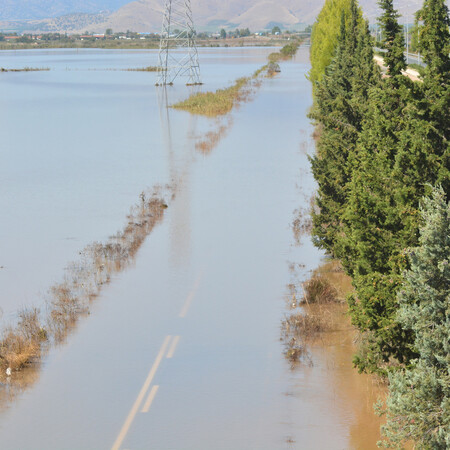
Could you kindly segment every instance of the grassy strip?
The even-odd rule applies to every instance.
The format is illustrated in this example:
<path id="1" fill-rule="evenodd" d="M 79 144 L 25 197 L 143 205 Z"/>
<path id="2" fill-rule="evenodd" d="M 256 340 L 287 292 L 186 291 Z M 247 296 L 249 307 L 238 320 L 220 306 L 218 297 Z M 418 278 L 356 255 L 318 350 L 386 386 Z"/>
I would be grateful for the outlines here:
<path id="1" fill-rule="evenodd" d="M 425 69 L 424 67 L 418 64 L 413 63 L 409 63 L 408 66 L 408 68 L 415 70 L 422 76 L 424 75 Z"/>
<path id="2" fill-rule="evenodd" d="M 291 43 L 286 45 L 278 52 L 276 52 L 269 54 L 268 59 L 269 63 L 276 63 L 282 61 L 287 60 L 293 57 L 297 52 L 299 45 L 298 43 Z"/>
<path id="3" fill-rule="evenodd" d="M 215 92 L 203 92 L 194 94 L 187 99 L 172 106 L 173 108 L 187 111 L 193 114 L 203 115 L 209 117 L 215 117 L 229 113 L 235 104 L 246 97 L 246 93 L 244 90 L 251 82 L 259 77 L 263 72 L 267 71 L 269 76 L 273 76 L 277 70 L 273 66 L 279 61 L 288 59 L 295 55 L 300 45 L 296 43 L 285 45 L 279 52 L 270 54 L 268 58 L 270 63 L 258 69 L 251 77 L 240 78 L 231 86 L 224 89 L 220 89 Z"/>
<path id="4" fill-rule="evenodd" d="M 168 194 L 174 196 L 173 189 L 169 187 L 163 193 L 159 187 L 141 194 L 139 204 L 135 205 L 128 216 L 128 223 L 124 228 L 105 243 L 93 243 L 81 252 L 81 259 L 68 267 L 64 281 L 51 287 L 47 307 L 47 314 L 42 317 L 39 310 L 35 308 L 19 311 L 17 324 L 4 329 L 0 337 L 0 379 L 28 366 L 34 362 L 39 361 L 44 345 L 63 341 L 81 317 L 89 313 L 89 304 L 100 292 L 103 286 L 110 282 L 113 275 L 125 269 L 134 259 L 138 250 L 156 225 L 162 221 L 167 205 L 163 197 Z"/>
<path id="5" fill-rule="evenodd" d="M 236 80 L 235 84 L 225 89 L 220 89 L 215 92 L 198 93 L 193 95 L 187 99 L 174 105 L 173 108 L 189 111 L 189 112 L 210 117 L 214 117 L 227 114 L 231 111 L 235 103 L 242 98 L 242 89 L 251 81 L 252 77 L 244 77 Z"/>
<path id="6" fill-rule="evenodd" d="M 93 49 L 123 49 L 125 50 L 130 49 L 143 50 L 159 48 L 159 41 L 145 40 L 111 40 L 81 41 L 80 40 L 67 42 L 55 41 L 46 42 L 42 41 L 30 43 L 14 43 L 0 42 L 0 50 L 11 50 L 34 49 L 57 49 L 61 48 L 70 49 L 82 49 L 86 48 Z"/>
<path id="7" fill-rule="evenodd" d="M 158 71 L 158 67 L 154 66 L 147 66 L 149 67 L 139 68 L 135 68 L 125 69 L 126 71 L 135 72 L 156 72 Z"/>
<path id="8" fill-rule="evenodd" d="M 24 67 L 26 68 L 18 69 L 10 69 L 0 68 L 0 72 L 27 72 L 46 71 L 50 71 L 50 68 L 40 68 Z"/>

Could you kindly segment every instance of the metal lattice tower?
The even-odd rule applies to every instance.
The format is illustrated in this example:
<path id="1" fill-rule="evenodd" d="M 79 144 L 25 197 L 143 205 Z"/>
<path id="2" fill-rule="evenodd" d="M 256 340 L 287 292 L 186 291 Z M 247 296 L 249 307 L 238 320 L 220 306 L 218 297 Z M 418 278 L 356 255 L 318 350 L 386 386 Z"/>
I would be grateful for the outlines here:
<path id="1" fill-rule="evenodd" d="M 164 15 L 160 43 L 158 79 L 157 85 L 171 85 L 177 77 L 184 76 L 188 77 L 187 85 L 194 85 L 201 84 L 198 54 L 195 39 L 196 33 L 194 27 L 190 0 L 165 0 Z"/>

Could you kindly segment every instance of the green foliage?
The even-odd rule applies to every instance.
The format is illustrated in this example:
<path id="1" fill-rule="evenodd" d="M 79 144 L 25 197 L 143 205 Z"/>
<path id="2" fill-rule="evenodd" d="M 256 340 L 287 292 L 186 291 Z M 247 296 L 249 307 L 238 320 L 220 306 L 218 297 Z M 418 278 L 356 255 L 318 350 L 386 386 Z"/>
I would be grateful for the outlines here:
<path id="1" fill-rule="evenodd" d="M 423 89 L 424 117 L 433 127 L 429 132 L 435 136 L 434 142 L 436 156 L 441 162 L 437 176 L 438 180 L 442 185 L 447 194 L 450 190 L 450 66 L 450 39 L 449 28 L 450 24 L 449 11 L 444 0 L 425 0 L 423 7 L 420 12 L 423 22 L 420 34 L 420 49 L 427 64 L 423 78 Z"/>
<path id="2" fill-rule="evenodd" d="M 318 16 L 317 20 L 313 26 L 311 37 L 311 47 L 310 58 L 312 67 L 309 76 L 314 88 L 316 82 L 321 80 L 325 73 L 325 69 L 330 63 L 334 55 L 340 31 L 341 18 L 344 13 L 347 27 L 349 27 L 351 12 L 351 0 L 326 0 L 325 4 Z M 358 11 L 360 22 L 362 16 L 361 11 Z"/>
<path id="3" fill-rule="evenodd" d="M 347 201 L 347 194 L 351 171 L 349 164 L 362 128 L 362 121 L 365 115 L 368 101 L 368 89 L 380 81 L 379 71 L 374 64 L 369 32 L 367 24 L 359 22 L 359 13 L 356 2 L 352 1 L 350 6 L 349 31 L 346 31 L 345 17 L 342 13 L 340 34 L 335 55 L 325 72 L 323 79 L 316 84 L 316 103 L 310 115 L 321 126 L 321 137 L 317 145 L 317 153 L 311 160 L 313 173 L 319 185 L 317 203 L 321 212 L 313 215 L 314 233 L 317 245 L 327 250 L 336 257 L 341 258 L 349 251 L 338 244 L 338 236 L 342 230 L 343 210 Z"/>
<path id="4" fill-rule="evenodd" d="M 291 58 L 297 53 L 299 45 L 299 43 L 295 42 L 293 43 L 287 44 L 283 47 L 281 48 L 279 52 L 276 52 L 269 54 L 268 59 L 269 63 L 277 63 L 277 62 Z"/>
<path id="5" fill-rule="evenodd" d="M 450 288 L 450 204 L 446 203 L 444 191 L 440 188 L 433 191 L 432 198 L 425 198 L 421 216 L 423 223 L 420 233 L 419 246 L 409 251 L 410 268 L 405 275 L 404 287 L 398 294 L 399 307 L 398 320 L 405 329 L 412 331 L 414 338 L 414 345 L 419 355 L 410 368 L 391 375 L 387 405 L 387 423 L 383 430 L 387 440 L 385 444 L 401 445 L 406 440 L 415 440 L 418 448 L 446 449 L 450 447 Z"/>
<path id="6" fill-rule="evenodd" d="M 334 57 L 326 68 L 322 80 L 316 84 L 315 95 L 316 103 L 311 115 L 320 126 L 321 136 L 317 146 L 317 153 L 312 159 L 312 169 L 318 184 L 318 213 L 313 214 L 315 243 L 340 259 L 348 274 L 352 275 L 355 292 L 349 303 L 353 322 L 366 337 L 366 347 L 355 360 L 359 369 L 385 374 L 394 366 L 405 364 L 417 356 L 413 344 L 413 332 L 404 329 L 397 319 L 398 303 L 397 296 L 402 280 L 402 274 L 409 266 L 403 249 L 417 245 L 420 219 L 419 209 L 421 197 L 430 193 L 431 186 L 441 184 L 447 194 L 449 189 L 450 95 L 448 12 L 442 0 L 426 0 L 421 14 L 424 22 L 422 33 L 424 43 L 423 52 L 429 62 L 423 76 L 423 83 L 414 83 L 400 73 L 404 69 L 403 34 L 390 0 L 384 0 L 380 3 L 384 11 L 380 20 L 385 38 L 389 76 L 382 80 L 373 67 L 373 56 L 368 32 L 358 25 L 356 1 L 350 3 L 350 17 L 343 13 Z"/>
<path id="7" fill-rule="evenodd" d="M 291 57 L 295 55 L 298 49 L 298 44 L 294 43 L 290 43 L 281 48 L 280 53 L 282 56 L 287 57 Z"/>
<path id="8" fill-rule="evenodd" d="M 419 27 L 418 20 L 416 17 L 413 27 L 409 29 L 410 38 L 409 45 L 409 51 L 414 53 L 418 51 L 419 43 Z"/>
<path id="9" fill-rule="evenodd" d="M 393 0 L 379 0 L 379 5 L 383 11 L 383 15 L 378 19 L 383 31 L 383 46 L 387 51 L 384 57 L 385 62 L 388 68 L 388 74 L 392 77 L 401 76 L 401 71 L 406 69 L 406 62 L 404 54 L 405 44 L 402 29 L 397 20 L 399 16 L 397 12 L 393 7 Z"/>

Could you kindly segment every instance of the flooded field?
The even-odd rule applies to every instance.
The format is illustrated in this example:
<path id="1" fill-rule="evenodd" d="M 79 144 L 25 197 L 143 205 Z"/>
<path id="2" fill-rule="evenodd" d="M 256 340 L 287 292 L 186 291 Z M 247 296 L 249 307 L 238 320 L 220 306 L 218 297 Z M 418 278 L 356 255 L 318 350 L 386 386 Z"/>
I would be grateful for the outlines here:
<path id="1" fill-rule="evenodd" d="M 312 101 L 307 48 L 301 48 L 295 60 L 281 64 L 281 74 L 264 80 L 240 106 L 222 119 L 198 118 L 166 107 L 190 95 L 182 84 L 166 91 L 154 87 L 156 73 L 122 71 L 157 64 L 156 51 L 71 51 L 1 52 L 1 68 L 48 67 L 50 72 L 0 73 L 1 194 L 0 199 L 0 302 L 4 324 L 13 321 L 22 306 L 38 306 L 45 311 L 50 288 L 66 278 L 71 264 L 85 247 L 96 242 L 107 242 L 127 225 L 130 208 L 138 202 L 140 194 L 156 185 L 175 186 L 176 193 L 161 218 L 121 271 L 111 271 L 110 279 L 90 303 L 88 311 L 62 345 L 49 349 L 39 366 L 3 380 L 0 389 L 0 440 L 2 449 L 232 449 L 375 449 L 380 421 L 372 414 L 372 404 L 382 392 L 369 378 L 358 375 L 351 367 L 354 334 L 340 305 L 335 306 L 336 327 L 309 346 L 309 359 L 293 366 L 285 357 L 281 333 L 282 321 L 289 312 L 290 285 L 299 292 L 302 284 L 324 261 L 324 255 L 313 247 L 307 234 L 294 233 L 299 210 L 307 213 L 315 187 L 307 156 L 314 151 L 313 129 L 306 116 Z M 224 87 L 262 67 L 272 49 L 201 49 L 202 78 L 208 91 Z"/>

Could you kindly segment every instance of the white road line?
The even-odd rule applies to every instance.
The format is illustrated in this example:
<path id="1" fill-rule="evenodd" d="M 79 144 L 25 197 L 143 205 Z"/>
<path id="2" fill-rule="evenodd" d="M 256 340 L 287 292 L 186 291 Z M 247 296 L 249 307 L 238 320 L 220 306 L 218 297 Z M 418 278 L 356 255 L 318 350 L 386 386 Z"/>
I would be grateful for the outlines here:
<path id="1" fill-rule="evenodd" d="M 180 339 L 180 336 L 175 336 L 174 339 L 173 339 L 167 355 L 167 358 L 172 358 L 174 355 L 176 347 Z"/>
<path id="2" fill-rule="evenodd" d="M 188 311 L 193 299 L 200 284 L 201 277 L 201 273 L 199 277 L 198 277 L 192 290 L 189 294 L 183 307 L 179 315 L 180 319 L 186 317 Z"/>
<path id="3" fill-rule="evenodd" d="M 146 401 L 141 411 L 143 413 L 147 413 L 149 410 L 154 399 L 159 388 L 159 386 L 158 385 L 154 385 L 150 391 L 150 392 Z"/>
<path id="4" fill-rule="evenodd" d="M 162 345 L 154 363 L 134 404 L 130 411 L 120 432 L 113 446 L 112 445 L 112 450 L 119 450 L 122 443 L 127 434 L 132 423 L 138 411 L 148 389 L 152 381 L 163 358 L 167 348 L 171 340 L 172 336 L 168 335 L 165 339 Z"/>

